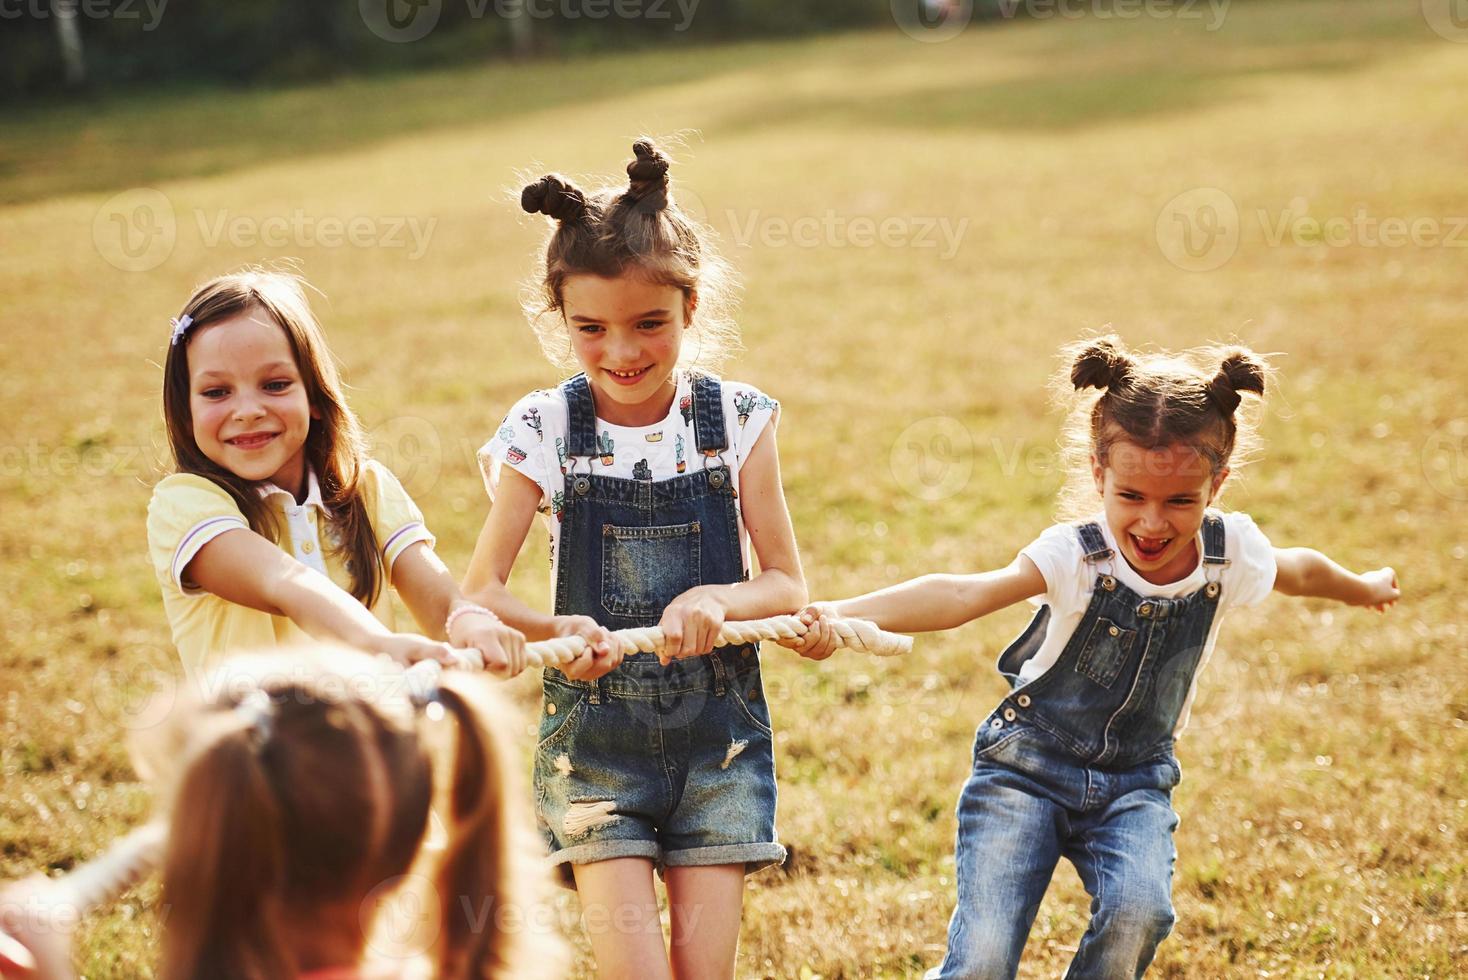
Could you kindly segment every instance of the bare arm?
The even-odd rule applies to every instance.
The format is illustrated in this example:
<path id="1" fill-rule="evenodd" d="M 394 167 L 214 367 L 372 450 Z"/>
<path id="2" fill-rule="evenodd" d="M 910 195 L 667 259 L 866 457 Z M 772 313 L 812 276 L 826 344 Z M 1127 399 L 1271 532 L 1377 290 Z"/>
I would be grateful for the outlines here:
<path id="1" fill-rule="evenodd" d="M 536 514 L 542 495 L 540 486 L 511 467 L 503 467 L 494 502 L 481 532 L 462 585 L 463 594 L 471 601 L 491 609 L 508 625 L 533 641 L 560 636 L 579 635 L 588 641 L 588 650 L 570 664 L 560 667 L 569 676 L 580 679 L 591 679 L 603 675 L 620 664 L 622 655 L 607 631 L 588 616 L 559 616 L 538 612 L 514 595 L 507 586 L 508 578 Z"/>
<path id="2" fill-rule="evenodd" d="M 718 634 L 725 620 L 752 620 L 796 611 L 809 600 L 781 478 L 775 428 L 772 423 L 760 434 L 740 471 L 738 492 L 743 520 L 761 571 L 747 582 L 698 586 L 679 595 L 666 609 L 660 624 L 667 642 L 665 652 L 668 657 L 700 655 L 716 647 Z"/>
<path id="3" fill-rule="evenodd" d="M 502 676 L 517 674 L 526 664 L 523 635 L 495 618 L 479 612 L 467 611 L 456 616 L 450 636 L 445 634 L 445 623 L 449 614 L 461 607 L 475 605 L 464 597 L 448 568 L 424 540 L 412 545 L 399 556 L 392 566 L 393 584 L 425 634 L 436 639 L 445 639 L 457 647 L 478 649 L 482 655 L 487 668 Z"/>
<path id="4" fill-rule="evenodd" d="M 831 603 L 830 608 L 836 615 L 868 619 L 885 629 L 906 633 L 944 630 L 953 628 L 1044 592 L 1047 588 L 1043 577 L 1031 559 L 1021 555 L 1005 568 L 977 574 L 931 574 L 858 597 Z"/>
<path id="5" fill-rule="evenodd" d="M 326 576 L 306 566 L 254 531 L 238 529 L 223 533 L 206 544 L 186 567 L 184 574 L 196 585 L 231 602 L 275 615 L 288 617 L 310 636 L 337 640 L 362 650 L 388 653 L 404 663 L 424 659 L 450 660 L 449 646 L 411 635 L 392 633 L 363 605 Z"/>
<path id="6" fill-rule="evenodd" d="M 1275 548 L 1274 552 L 1277 568 L 1274 590 L 1286 595 L 1324 598 L 1359 606 L 1367 606 L 1383 611 L 1395 603 L 1400 594 L 1395 573 L 1391 568 L 1383 568 L 1358 575 L 1344 568 L 1320 552 L 1307 548 Z"/>

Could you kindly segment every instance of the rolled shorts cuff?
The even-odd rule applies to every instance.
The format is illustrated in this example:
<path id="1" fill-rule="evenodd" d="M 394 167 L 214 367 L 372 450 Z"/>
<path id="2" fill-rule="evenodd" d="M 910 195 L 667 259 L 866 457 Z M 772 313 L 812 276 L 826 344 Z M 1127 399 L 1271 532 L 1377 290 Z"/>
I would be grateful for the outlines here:
<path id="1" fill-rule="evenodd" d="M 554 851 L 548 856 L 548 866 L 553 870 L 555 883 L 574 891 L 576 886 L 571 864 L 588 864 L 617 858 L 634 857 L 648 858 L 656 864 L 662 859 L 660 849 L 654 841 L 634 839 L 608 839 L 590 842 Z"/>
<path id="2" fill-rule="evenodd" d="M 788 853 L 781 844 L 774 842 L 758 843 L 728 844 L 684 849 L 666 852 L 663 856 L 663 864 L 668 867 L 682 867 L 745 864 L 745 875 L 751 875 L 766 868 L 783 863 Z"/>

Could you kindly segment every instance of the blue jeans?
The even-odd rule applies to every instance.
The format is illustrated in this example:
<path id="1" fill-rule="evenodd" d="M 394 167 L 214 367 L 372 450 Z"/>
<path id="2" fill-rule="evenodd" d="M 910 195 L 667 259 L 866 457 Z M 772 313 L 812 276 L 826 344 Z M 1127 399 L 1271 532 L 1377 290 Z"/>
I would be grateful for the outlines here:
<path id="1" fill-rule="evenodd" d="M 950 922 L 946 959 L 927 977 L 996 980 L 1015 977 L 1028 933 L 1060 857 L 1071 860 L 1091 897 L 1091 919 L 1066 976 L 1070 978 L 1140 978 L 1175 920 L 1169 893 L 1175 856 L 1172 835 L 1179 821 L 1170 804 L 1170 792 L 1181 774 L 1171 754 L 1122 771 L 1097 770 L 1073 763 L 1045 732 L 1026 726 L 1011 726 L 999 733 L 987 725 L 980 727 L 974 768 L 959 800 L 956 866 L 958 901 Z"/>

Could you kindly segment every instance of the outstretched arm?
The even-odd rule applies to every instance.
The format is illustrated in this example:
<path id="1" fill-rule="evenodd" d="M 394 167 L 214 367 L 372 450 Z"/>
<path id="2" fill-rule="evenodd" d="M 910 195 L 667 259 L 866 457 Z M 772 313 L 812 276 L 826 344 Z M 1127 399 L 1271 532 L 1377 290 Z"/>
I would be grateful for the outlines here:
<path id="1" fill-rule="evenodd" d="M 252 530 L 238 529 L 225 532 L 207 543 L 185 568 L 185 575 L 196 585 L 231 602 L 276 615 L 288 617 L 312 637 L 337 640 L 367 652 L 386 652 L 403 664 L 430 658 L 445 662 L 452 660 L 450 645 L 419 636 L 391 632 L 366 607 L 322 573 L 304 565 Z"/>
<path id="2" fill-rule="evenodd" d="M 805 636 L 784 644 L 811 659 L 823 659 L 835 650 L 835 637 L 822 621 L 822 614 L 866 619 L 887 630 L 904 633 L 925 632 L 950 629 L 1046 591 L 1045 580 L 1032 560 L 1021 554 L 1006 568 L 977 574 L 931 574 L 855 598 L 809 606 L 801 616 L 814 628 Z"/>
<path id="3" fill-rule="evenodd" d="M 1397 601 L 1400 592 L 1394 570 L 1388 567 L 1360 574 L 1350 572 L 1320 552 L 1307 548 L 1275 548 L 1274 552 L 1277 568 L 1274 589 L 1286 595 L 1326 598 L 1358 606 L 1368 606 L 1383 612 Z"/>

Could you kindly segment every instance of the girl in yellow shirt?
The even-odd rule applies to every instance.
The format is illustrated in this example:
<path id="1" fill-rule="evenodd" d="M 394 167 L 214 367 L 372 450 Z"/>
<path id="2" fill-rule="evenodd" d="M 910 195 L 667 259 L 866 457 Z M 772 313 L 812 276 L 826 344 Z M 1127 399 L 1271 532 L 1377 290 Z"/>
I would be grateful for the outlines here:
<path id="1" fill-rule="evenodd" d="M 508 676 L 525 665 L 524 636 L 462 597 L 454 578 L 432 550 L 434 540 L 411 498 L 387 468 L 365 457 L 361 427 L 345 401 L 332 358 L 297 278 L 275 272 L 250 271 L 216 278 L 199 287 L 174 322 L 164 368 L 163 411 L 177 470 L 156 486 L 147 514 L 150 551 L 176 646 L 191 673 L 231 650 L 257 649 L 312 637 L 337 640 L 368 652 L 385 652 L 401 663 L 449 659 L 453 647 L 477 650 L 489 669 Z M 390 584 L 401 596 L 426 636 L 400 632 L 385 592 Z"/>

